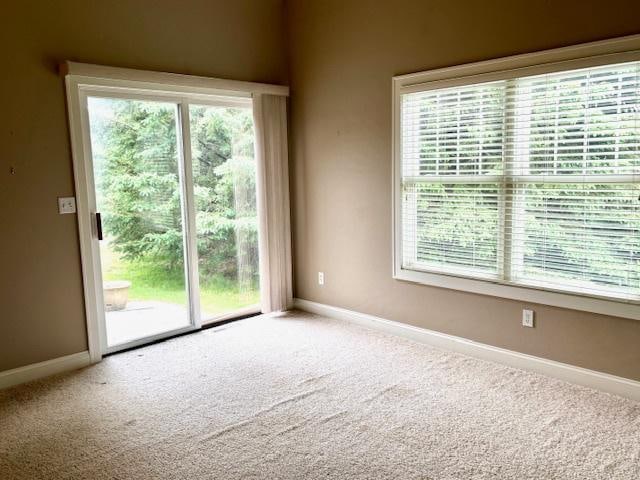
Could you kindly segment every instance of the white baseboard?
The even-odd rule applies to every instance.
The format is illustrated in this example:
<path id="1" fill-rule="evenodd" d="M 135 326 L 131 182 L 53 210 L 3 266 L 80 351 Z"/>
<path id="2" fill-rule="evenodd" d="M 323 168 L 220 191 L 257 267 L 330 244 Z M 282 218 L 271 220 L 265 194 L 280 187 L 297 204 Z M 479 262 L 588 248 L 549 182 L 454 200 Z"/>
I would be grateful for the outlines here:
<path id="1" fill-rule="evenodd" d="M 294 299 L 294 306 L 301 310 L 351 322 L 359 325 L 441 348 L 454 351 L 475 357 L 542 374 L 576 384 L 639 401 L 640 401 L 640 382 L 616 376 L 513 351 L 476 342 L 466 339 L 393 321 L 378 317 L 341 308 L 301 299 Z"/>
<path id="2" fill-rule="evenodd" d="M 88 350 L 81 352 L 37 363 L 5 371 L 0 372 L 0 389 L 6 388 L 30 381 L 40 379 L 51 375 L 81 368 L 87 366 L 91 363 Z"/>

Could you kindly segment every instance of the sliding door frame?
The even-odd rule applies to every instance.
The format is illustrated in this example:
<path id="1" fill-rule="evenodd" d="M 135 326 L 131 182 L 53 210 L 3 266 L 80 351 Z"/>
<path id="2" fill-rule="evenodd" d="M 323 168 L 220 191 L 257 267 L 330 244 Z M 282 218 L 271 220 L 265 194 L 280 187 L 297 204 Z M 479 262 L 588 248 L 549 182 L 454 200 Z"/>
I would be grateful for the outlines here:
<path id="1" fill-rule="evenodd" d="M 273 85 L 117 68 L 67 62 L 61 66 L 61 72 L 65 77 L 70 137 L 73 161 L 77 209 L 78 232 L 81 253 L 88 349 L 92 363 L 99 362 L 104 354 L 148 343 L 156 340 L 201 328 L 199 284 L 190 134 L 189 105 L 251 108 L 253 96 L 263 93 L 288 96 L 288 87 Z M 177 135 L 184 239 L 185 276 L 189 305 L 190 325 L 112 347 L 107 347 L 107 342 L 99 243 L 95 222 L 96 204 L 87 97 L 94 97 L 157 101 L 176 104 Z M 243 308 L 240 314 L 251 313 Z M 230 316 L 222 315 L 220 320 Z"/>

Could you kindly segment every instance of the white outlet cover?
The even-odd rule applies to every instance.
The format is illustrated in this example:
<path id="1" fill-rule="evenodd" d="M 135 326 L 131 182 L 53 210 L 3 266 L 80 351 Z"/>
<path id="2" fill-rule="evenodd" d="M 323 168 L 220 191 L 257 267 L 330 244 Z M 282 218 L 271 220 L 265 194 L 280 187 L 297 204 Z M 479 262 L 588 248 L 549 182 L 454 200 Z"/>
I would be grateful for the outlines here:
<path id="1" fill-rule="evenodd" d="M 522 324 L 523 326 L 533 328 L 534 326 L 534 312 L 533 310 L 523 309 L 522 316 Z"/>
<path id="2" fill-rule="evenodd" d="M 320 285 L 324 285 L 324 273 L 322 272 L 318 272 L 318 284 Z"/>
<path id="3" fill-rule="evenodd" d="M 59 214 L 71 214 L 76 213 L 76 202 L 75 197 L 58 197 L 58 206 Z"/>

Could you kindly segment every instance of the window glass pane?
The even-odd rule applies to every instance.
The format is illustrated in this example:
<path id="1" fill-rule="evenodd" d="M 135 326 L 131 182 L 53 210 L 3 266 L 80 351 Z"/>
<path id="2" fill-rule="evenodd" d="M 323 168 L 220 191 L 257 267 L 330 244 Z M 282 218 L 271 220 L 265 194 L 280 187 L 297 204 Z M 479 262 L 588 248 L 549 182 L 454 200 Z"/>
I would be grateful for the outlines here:
<path id="1" fill-rule="evenodd" d="M 190 121 L 194 190 L 196 213 L 196 231 L 200 285 L 200 301 L 203 321 L 229 312 L 259 304 L 258 227 L 256 201 L 256 164 L 254 156 L 252 110 L 248 108 L 238 108 L 203 106 L 190 106 Z"/>
<path id="2" fill-rule="evenodd" d="M 498 204 L 499 190 L 497 184 L 459 184 L 422 183 L 405 186 L 404 221 L 415 226 L 415 231 L 412 238 L 405 238 L 405 242 L 415 242 L 415 265 L 425 267 L 447 267 L 451 270 L 463 269 L 467 271 L 489 274 L 497 274 L 498 224 Z"/>
<path id="3" fill-rule="evenodd" d="M 524 224 L 521 235 L 514 233 L 514 257 L 521 256 L 521 264 L 514 266 L 517 280 L 541 280 L 553 287 L 580 290 L 594 294 L 606 294 L 616 290 L 622 294 L 640 290 L 640 211 L 639 204 L 640 186 L 631 184 L 529 184 L 522 186 L 521 190 L 524 200 Z"/>
<path id="4" fill-rule="evenodd" d="M 514 159 L 516 173 L 523 167 L 526 174 L 565 175 L 626 174 L 639 172 L 640 166 L 640 62 L 621 65 L 609 66 L 539 76 L 518 80 L 515 111 L 517 128 L 516 135 L 520 155 Z"/>
<path id="5" fill-rule="evenodd" d="M 403 96 L 402 113 L 402 129 L 403 175 L 408 176 L 428 175 L 495 174 L 501 171 L 503 135 L 503 120 L 504 82 L 491 83 L 408 94 Z"/>
<path id="6" fill-rule="evenodd" d="M 108 348 L 186 327 L 191 324 L 185 277 L 185 263 L 184 259 L 185 237 L 183 225 L 182 194 L 177 128 L 177 105 L 172 103 L 109 98 L 89 97 L 87 101 L 87 111 L 89 119 L 97 211 L 101 213 L 103 237 L 100 246 L 107 343 Z"/>

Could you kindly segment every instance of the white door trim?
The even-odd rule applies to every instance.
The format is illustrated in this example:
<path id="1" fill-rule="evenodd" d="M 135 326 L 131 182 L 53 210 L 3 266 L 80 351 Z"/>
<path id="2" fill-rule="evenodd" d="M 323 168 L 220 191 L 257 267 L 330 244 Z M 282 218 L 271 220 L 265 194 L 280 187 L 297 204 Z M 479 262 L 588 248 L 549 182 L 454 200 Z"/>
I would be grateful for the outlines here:
<path id="1" fill-rule="evenodd" d="M 61 66 L 61 72 L 65 77 L 70 135 L 76 197 L 78 230 L 81 258 L 89 356 L 92 363 L 100 362 L 103 355 L 117 349 L 128 348 L 144 342 L 135 341 L 107 349 L 103 303 L 102 280 L 99 246 L 96 236 L 95 217 L 96 205 L 87 104 L 87 95 L 133 99 L 153 99 L 177 104 L 182 127 L 178 134 L 182 146 L 180 160 L 184 167 L 185 177 L 181 179 L 184 199 L 184 230 L 187 242 L 185 259 L 186 277 L 190 298 L 192 325 L 148 338 L 155 340 L 198 328 L 201 324 L 199 304 L 196 242 L 188 232 L 195 232 L 195 209 L 191 179 L 191 155 L 189 142 L 181 139 L 189 139 L 188 104 L 227 106 L 252 105 L 252 95 L 259 93 L 269 93 L 279 95 L 288 95 L 288 87 L 155 72 L 116 68 L 67 62 Z"/>
<path id="2" fill-rule="evenodd" d="M 96 276 L 100 271 L 99 257 L 94 250 L 94 243 L 95 231 L 92 212 L 95 212 L 95 188 L 91 172 L 87 167 L 87 159 L 91 159 L 90 142 L 84 141 L 90 135 L 86 128 L 89 122 L 86 118 L 82 122 L 82 116 L 87 114 L 86 109 L 82 107 L 82 100 L 79 82 L 71 76 L 66 76 L 66 85 L 68 116 L 74 172 L 74 177 L 77 211 L 78 232 L 81 254 L 83 284 L 89 355 L 92 363 L 98 362 L 102 359 L 103 351 L 103 340 L 106 336 L 99 317 L 102 303 L 102 293 L 96 283 Z M 93 198 L 93 203 L 89 204 L 91 198 Z"/>
<path id="3" fill-rule="evenodd" d="M 130 88 L 139 88 L 149 91 L 173 92 L 180 95 L 185 94 L 193 95 L 202 94 L 206 95 L 243 96 L 250 96 L 256 94 L 265 94 L 285 96 L 289 96 L 289 86 L 242 81 L 190 75 L 115 67 L 67 61 L 60 64 L 59 71 L 64 76 L 72 76 L 85 79 L 86 83 L 93 84 L 99 82 L 106 86 Z"/>
<path id="4" fill-rule="evenodd" d="M 343 320 L 383 332 L 440 348 L 457 352 L 474 357 L 538 373 L 605 392 L 640 401 L 640 382 L 609 374 L 525 354 L 426 329 L 346 309 L 296 298 L 294 303 L 295 308 L 337 319 Z"/>

